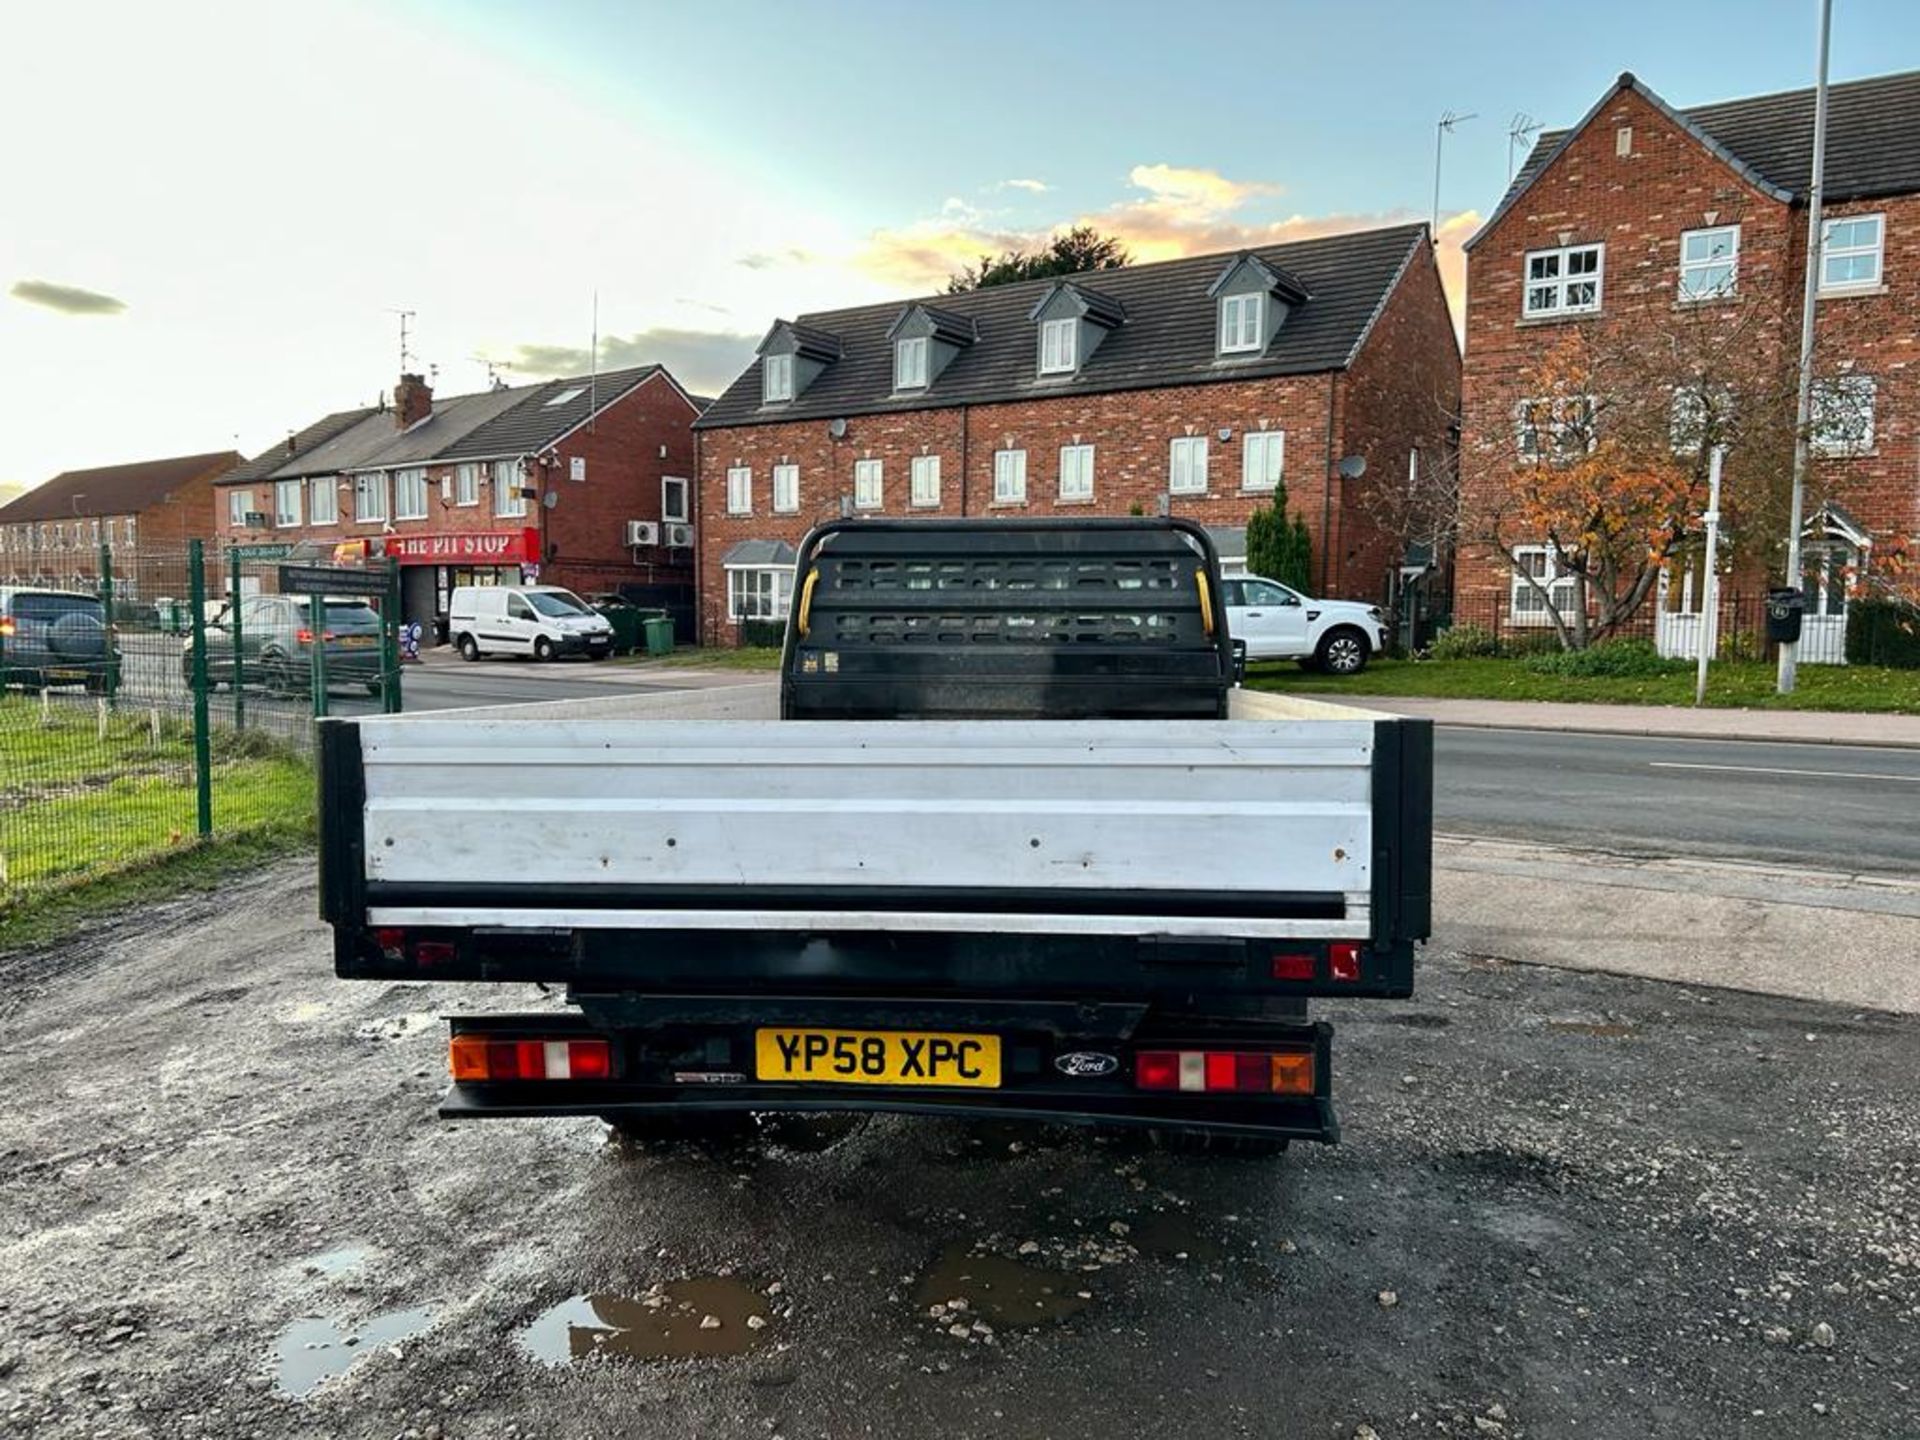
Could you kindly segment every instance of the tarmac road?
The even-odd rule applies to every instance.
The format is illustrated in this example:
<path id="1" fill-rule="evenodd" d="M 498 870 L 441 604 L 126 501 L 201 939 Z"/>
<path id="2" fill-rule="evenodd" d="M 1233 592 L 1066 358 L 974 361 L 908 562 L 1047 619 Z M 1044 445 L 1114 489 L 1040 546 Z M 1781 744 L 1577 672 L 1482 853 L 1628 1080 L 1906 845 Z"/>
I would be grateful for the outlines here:
<path id="1" fill-rule="evenodd" d="M 0 1432 L 25 1436 L 542 1436 L 1339 1437 L 1912 1437 L 1920 1428 L 1920 1017 L 1522 964 L 1526 953 L 1464 952 L 1446 937 L 1472 909 L 1524 946 L 1524 895 L 1491 870 L 1471 875 L 1421 968 L 1417 1000 L 1333 1008 L 1345 1143 L 1265 1161 L 1202 1161 L 1087 1133 L 882 1117 L 846 1133 L 800 1125 L 722 1150 L 614 1148 L 597 1121 L 440 1122 L 445 1012 L 542 1004 L 529 990 L 334 981 L 306 862 L 292 862 L 218 894 L 144 910 L 118 927 L 48 952 L 0 957 Z M 1645 912 L 1636 892 L 1594 887 L 1583 916 L 1598 935 Z M 1821 910 L 1829 927 L 1916 923 Z"/>

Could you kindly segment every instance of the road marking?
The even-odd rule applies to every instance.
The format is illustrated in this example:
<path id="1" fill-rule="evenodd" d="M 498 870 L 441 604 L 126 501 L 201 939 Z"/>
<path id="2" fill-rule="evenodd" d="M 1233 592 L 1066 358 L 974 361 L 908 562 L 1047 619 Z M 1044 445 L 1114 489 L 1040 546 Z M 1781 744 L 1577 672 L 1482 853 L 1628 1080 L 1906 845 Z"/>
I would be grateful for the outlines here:
<path id="1" fill-rule="evenodd" d="M 1651 768 L 1659 768 L 1832 778 L 1846 778 L 1920 784 L 1920 775 L 1903 775 L 1868 772 L 1858 772 L 1686 762 L 1648 762 Z"/>

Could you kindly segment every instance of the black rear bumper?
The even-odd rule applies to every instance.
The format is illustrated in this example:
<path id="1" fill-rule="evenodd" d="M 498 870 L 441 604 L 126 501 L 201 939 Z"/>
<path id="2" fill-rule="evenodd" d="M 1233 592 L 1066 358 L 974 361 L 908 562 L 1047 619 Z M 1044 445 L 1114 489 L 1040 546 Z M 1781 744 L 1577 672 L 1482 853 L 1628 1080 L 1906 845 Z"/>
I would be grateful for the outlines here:
<path id="1" fill-rule="evenodd" d="M 599 1117 L 730 1112 L 881 1112 L 1137 1126 L 1335 1142 L 1340 1131 L 1331 1098 L 1331 1025 L 1295 1019 L 1223 1022 L 1156 1018 L 1147 1006 L 1024 1005 L 990 1001 L 837 1001 L 825 1006 L 805 997 L 713 997 L 672 1000 L 610 995 L 574 997 L 585 1013 L 449 1017 L 453 1035 L 501 1039 L 603 1036 L 613 1044 L 613 1076 L 601 1081 L 544 1080 L 453 1083 L 439 1110 L 447 1118 L 568 1116 Z M 959 1026 L 991 1031 L 1002 1038 L 1002 1082 L 993 1089 L 760 1082 L 753 1074 L 753 1032 L 758 1025 L 936 1029 Z M 1313 1094 L 1293 1096 L 1140 1090 L 1136 1084 L 1134 1057 L 1145 1050 L 1290 1048 L 1314 1055 Z M 1107 1074 L 1069 1074 L 1055 1062 L 1064 1055 L 1108 1055 L 1116 1064 Z"/>

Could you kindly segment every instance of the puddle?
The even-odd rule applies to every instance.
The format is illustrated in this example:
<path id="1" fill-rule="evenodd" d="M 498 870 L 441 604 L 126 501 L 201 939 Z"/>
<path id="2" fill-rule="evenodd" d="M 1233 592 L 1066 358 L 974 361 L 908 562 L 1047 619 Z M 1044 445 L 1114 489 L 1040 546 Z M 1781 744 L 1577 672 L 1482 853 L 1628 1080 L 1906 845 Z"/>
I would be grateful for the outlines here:
<path id="1" fill-rule="evenodd" d="M 351 1333 L 344 1331 L 332 1320 L 308 1317 L 294 1322 L 282 1333 L 276 1348 L 276 1382 L 281 1395 L 303 1399 L 325 1381 L 343 1374 L 365 1356 L 410 1338 L 427 1329 L 432 1323 L 431 1308 L 425 1306 L 376 1316 Z"/>
<path id="2" fill-rule="evenodd" d="M 1622 1038 L 1635 1034 L 1635 1026 L 1625 1023 L 1610 1023 L 1568 1020 L 1547 1020 L 1546 1029 L 1553 1032 L 1577 1034 L 1603 1038 Z"/>
<path id="3" fill-rule="evenodd" d="M 296 1262 L 299 1269 L 306 1274 L 329 1279 L 347 1274 L 362 1267 L 366 1262 L 370 1253 L 365 1247 L 346 1247 L 321 1253 Z"/>
<path id="4" fill-rule="evenodd" d="M 767 1298 L 739 1280 L 720 1277 L 697 1277 L 665 1284 L 638 1300 L 608 1293 L 575 1296 L 544 1311 L 517 1338 L 523 1350 L 546 1365 L 560 1365 L 602 1354 L 649 1360 L 740 1355 L 760 1345 L 769 1333 Z"/>
<path id="5" fill-rule="evenodd" d="M 914 1300 L 922 1314 L 957 1299 L 967 1302 L 963 1314 L 997 1327 L 1032 1326 L 1064 1320 L 1086 1307 L 1089 1302 L 1080 1295 L 1083 1282 L 1076 1276 L 1038 1269 L 997 1256 L 969 1254 L 965 1247 L 953 1246 L 944 1251 L 935 1266 L 922 1278 Z"/>
<path id="6" fill-rule="evenodd" d="M 1226 1257 L 1226 1248 L 1222 1243 L 1199 1232 L 1187 1217 L 1176 1212 L 1156 1212 L 1141 1216 L 1132 1222 L 1128 1240 L 1143 1253 L 1206 1264 L 1215 1264 Z"/>

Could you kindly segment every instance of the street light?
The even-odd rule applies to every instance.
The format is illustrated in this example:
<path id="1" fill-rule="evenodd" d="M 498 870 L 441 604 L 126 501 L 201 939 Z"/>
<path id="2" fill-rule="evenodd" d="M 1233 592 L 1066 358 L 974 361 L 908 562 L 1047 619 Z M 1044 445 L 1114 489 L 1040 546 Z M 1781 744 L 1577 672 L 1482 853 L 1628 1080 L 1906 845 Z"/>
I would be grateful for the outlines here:
<path id="1" fill-rule="evenodd" d="M 1697 638 L 1696 707 L 1704 705 L 1710 656 L 1717 645 L 1717 559 L 1720 518 L 1721 480 L 1725 446 L 1716 444 L 1710 451 L 1708 508 L 1703 517 L 1706 533 L 1702 610 Z"/>

